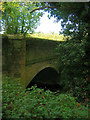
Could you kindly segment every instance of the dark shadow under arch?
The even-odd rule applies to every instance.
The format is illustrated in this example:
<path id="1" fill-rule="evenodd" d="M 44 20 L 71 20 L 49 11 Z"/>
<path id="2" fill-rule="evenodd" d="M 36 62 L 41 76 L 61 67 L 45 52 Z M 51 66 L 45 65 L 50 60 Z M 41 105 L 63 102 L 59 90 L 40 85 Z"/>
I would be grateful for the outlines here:
<path id="1" fill-rule="evenodd" d="M 29 88 L 34 85 L 36 84 L 38 86 L 36 87 L 43 88 L 47 87 L 49 89 L 57 88 L 56 89 L 60 86 L 57 84 L 58 76 L 58 72 L 55 70 L 56 69 L 51 67 L 47 67 L 45 68 L 38 73 L 37 74 L 28 85 L 27 88 Z"/>

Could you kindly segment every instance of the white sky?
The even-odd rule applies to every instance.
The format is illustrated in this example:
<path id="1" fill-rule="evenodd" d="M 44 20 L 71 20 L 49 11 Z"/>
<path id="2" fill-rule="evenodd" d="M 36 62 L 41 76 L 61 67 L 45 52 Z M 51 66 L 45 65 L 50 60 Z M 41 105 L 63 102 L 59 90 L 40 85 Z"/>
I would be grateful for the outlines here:
<path id="1" fill-rule="evenodd" d="M 39 25 L 35 31 L 36 32 L 50 33 L 52 32 L 56 33 L 60 33 L 59 32 L 61 29 L 61 21 L 60 21 L 57 23 L 53 21 L 56 20 L 54 17 L 51 17 L 49 20 L 48 16 L 47 18 L 48 12 L 44 12 L 46 13 L 41 17 L 40 22 L 40 27 Z"/>

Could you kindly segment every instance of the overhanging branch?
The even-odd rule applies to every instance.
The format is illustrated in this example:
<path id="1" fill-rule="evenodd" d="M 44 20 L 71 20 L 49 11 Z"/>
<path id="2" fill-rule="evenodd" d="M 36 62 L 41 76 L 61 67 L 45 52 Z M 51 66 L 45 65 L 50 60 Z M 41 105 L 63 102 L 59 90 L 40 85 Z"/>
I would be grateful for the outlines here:
<path id="1" fill-rule="evenodd" d="M 31 11 L 30 13 L 32 13 L 37 10 L 41 10 L 45 8 L 56 8 L 52 6 L 51 7 L 49 6 L 45 6 L 43 7 L 37 8 Z"/>

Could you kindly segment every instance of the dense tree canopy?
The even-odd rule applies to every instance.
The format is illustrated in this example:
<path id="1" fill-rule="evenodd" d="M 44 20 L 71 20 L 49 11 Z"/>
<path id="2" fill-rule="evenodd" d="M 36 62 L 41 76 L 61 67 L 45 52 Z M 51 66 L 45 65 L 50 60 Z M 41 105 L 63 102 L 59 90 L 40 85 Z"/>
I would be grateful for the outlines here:
<path id="1" fill-rule="evenodd" d="M 83 35 L 85 36 L 88 31 L 89 20 L 90 18 L 89 11 L 90 5 L 89 7 L 89 2 L 84 3 L 83 1 L 82 3 L 76 2 L 57 2 L 26 2 L 22 3 L 18 2 L 7 2 L 2 4 L 2 17 L 3 25 L 7 24 L 7 33 L 9 30 L 10 34 L 12 30 L 13 33 L 21 33 L 29 31 L 29 32 L 34 30 L 32 29 L 35 28 L 40 18 L 41 15 L 42 17 L 42 13 L 40 13 L 40 9 L 41 11 L 42 9 L 52 14 L 49 17 L 53 16 L 57 18 L 57 23 L 61 18 L 62 20 L 62 26 L 63 28 L 62 33 L 66 35 L 76 36 L 79 35 L 78 39 L 79 38 L 80 40 Z"/>
<path id="2" fill-rule="evenodd" d="M 87 41 L 85 47 L 86 54 L 85 59 L 87 63 L 87 69 L 89 70 L 88 74 L 90 75 L 90 61 L 89 63 L 90 59 L 89 61 L 90 51 L 90 39 L 89 41 L 90 37 L 90 13 L 89 15 L 90 7 L 90 3 L 88 2 L 74 2 L 76 3 L 72 2 L 71 3 L 69 2 L 64 3 L 62 2 L 56 2 L 52 3 L 54 2 L 50 3 L 52 2 L 48 3 L 49 5 L 54 7 L 56 9 L 54 9 L 50 11 L 49 10 L 47 11 L 51 13 L 51 16 L 49 17 L 53 16 L 57 18 L 57 23 L 61 18 L 62 20 L 62 26 L 63 28 L 62 33 L 65 35 L 70 35 L 72 39 L 76 39 L 77 43 L 78 41 L 81 42 L 84 38 Z"/>
<path id="3" fill-rule="evenodd" d="M 68 2 L 70 3 L 66 2 L 67 3 L 59 2 L 53 2 L 55 3 L 50 3 L 49 2 L 50 6 L 54 6 L 56 9 L 49 11 L 51 14 L 51 16 L 53 16 L 57 18 L 57 23 L 61 18 L 62 20 L 62 24 L 63 30 L 62 32 L 66 35 L 70 35 L 75 37 L 76 34 L 76 36 L 79 35 L 79 37 L 77 38 L 81 39 L 81 37 L 87 35 L 85 34 L 89 32 L 88 28 L 89 26 L 89 18 L 90 20 L 89 9 L 90 7 L 88 1 L 87 3 L 83 3 L 82 1 L 82 3 L 76 2 L 75 3 L 71 2 L 72 3 Z"/>
<path id="4" fill-rule="evenodd" d="M 39 22 L 40 18 L 41 15 L 42 17 L 42 13 L 38 11 L 31 13 L 29 12 L 34 11 L 32 10 L 38 8 L 36 7 L 40 5 L 41 7 L 41 5 L 39 2 L 38 4 L 34 2 L 23 2 L 25 3 L 19 2 L 5 2 L 7 3 L 2 3 L 2 26 L 4 26 L 4 29 L 6 33 L 11 34 L 28 33 L 26 32 L 32 33 L 37 26 Z"/>
<path id="5" fill-rule="evenodd" d="M 90 78 L 90 40 L 90 29 L 89 31 L 90 25 L 90 13 L 89 15 L 90 8 L 90 4 L 88 1 L 87 3 L 83 2 L 79 3 L 78 1 L 77 3 L 69 2 L 65 3 L 61 2 L 51 2 L 53 3 L 48 3 L 49 5 L 54 7 L 56 9 L 54 9 L 50 11 L 48 10 L 51 14 L 49 17 L 53 16 L 57 18 L 57 23 L 61 18 L 62 20 L 62 26 L 63 28 L 61 34 L 62 32 L 65 36 L 67 35 L 71 36 L 69 40 L 69 37 L 66 42 L 61 44 L 57 47 L 57 53 L 59 60 L 58 59 L 59 72 L 61 77 L 60 84 L 62 86 L 67 88 L 64 89 L 67 89 L 69 87 L 73 89 L 73 94 L 79 98 L 82 99 L 82 94 L 79 93 L 82 93 L 84 91 L 86 92 L 86 96 L 89 96 L 88 92 L 90 89 L 90 85 L 88 81 Z M 83 81 L 87 80 L 87 82 L 86 83 Z"/>

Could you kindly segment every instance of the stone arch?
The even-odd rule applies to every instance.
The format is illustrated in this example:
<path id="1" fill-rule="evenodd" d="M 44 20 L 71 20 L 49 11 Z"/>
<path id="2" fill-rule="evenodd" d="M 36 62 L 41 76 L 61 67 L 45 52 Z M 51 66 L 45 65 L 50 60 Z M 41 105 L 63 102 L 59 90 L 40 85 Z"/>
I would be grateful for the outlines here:
<path id="1" fill-rule="evenodd" d="M 39 72 L 46 68 L 51 68 L 57 71 L 58 74 L 59 72 L 56 66 L 52 64 L 48 64 L 44 66 L 42 66 L 38 69 L 38 73 Z M 37 73 L 36 72 L 36 74 L 37 74 Z"/>
<path id="2" fill-rule="evenodd" d="M 56 66 L 52 64 L 47 64 L 49 65 L 41 66 L 38 70 L 37 68 L 37 72 L 36 70 L 32 77 L 32 81 L 31 79 L 26 88 L 29 88 L 27 87 L 31 85 L 29 84 L 33 82 L 34 84 L 34 82 L 44 84 L 49 84 L 50 85 L 57 84 L 57 80 L 55 79 L 58 79 L 58 74 L 59 72 Z M 47 79 L 45 82 L 45 77 Z M 49 81 L 49 79 L 50 79 L 50 80 Z"/>

